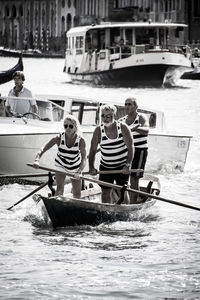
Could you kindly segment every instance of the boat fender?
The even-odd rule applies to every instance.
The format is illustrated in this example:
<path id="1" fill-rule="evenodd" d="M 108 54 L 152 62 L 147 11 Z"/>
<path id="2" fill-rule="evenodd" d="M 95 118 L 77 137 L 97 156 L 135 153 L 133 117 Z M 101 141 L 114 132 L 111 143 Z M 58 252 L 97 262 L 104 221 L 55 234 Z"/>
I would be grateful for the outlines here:
<path id="1" fill-rule="evenodd" d="M 120 191 L 121 193 L 121 195 L 119 199 L 116 203 L 118 205 L 120 205 L 124 200 L 124 195 L 127 189 L 127 184 L 123 185 L 123 186 Z"/>

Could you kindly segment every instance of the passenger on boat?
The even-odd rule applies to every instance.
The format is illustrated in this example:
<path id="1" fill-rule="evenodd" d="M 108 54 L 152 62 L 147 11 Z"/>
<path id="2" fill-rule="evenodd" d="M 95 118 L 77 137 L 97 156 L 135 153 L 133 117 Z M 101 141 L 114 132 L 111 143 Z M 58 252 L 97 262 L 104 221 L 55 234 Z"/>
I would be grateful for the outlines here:
<path id="1" fill-rule="evenodd" d="M 23 98 L 33 98 L 32 92 L 30 90 L 23 86 L 25 79 L 24 73 L 20 71 L 16 71 L 13 75 L 13 79 L 15 84 L 14 88 L 13 88 L 9 91 L 8 98 L 5 103 L 7 116 L 17 116 L 21 115 L 22 116 L 26 113 L 38 113 L 38 108 L 35 100 L 34 99 L 30 100 L 20 99 Z M 18 100 L 17 97 L 21 97 Z"/>
<path id="2" fill-rule="evenodd" d="M 44 153 L 55 145 L 59 146 L 58 147 L 58 151 L 55 160 L 55 165 L 58 171 L 64 172 L 68 172 L 74 175 L 74 178 L 69 178 L 71 179 L 73 195 L 74 198 L 81 198 L 81 190 L 82 182 L 80 178 L 80 174 L 84 168 L 86 163 L 86 145 L 85 141 L 80 132 L 79 127 L 79 123 L 77 119 L 72 115 L 68 115 L 64 120 L 64 127 L 65 131 L 61 133 L 57 136 L 51 139 L 37 154 L 33 166 L 38 169 L 39 165 L 39 160 Z M 56 195 L 63 195 L 64 191 L 64 187 L 66 175 L 56 172 L 56 185 L 57 183 Z"/>
<path id="3" fill-rule="evenodd" d="M 146 162 L 148 153 L 148 144 L 147 140 L 149 131 L 149 123 L 144 115 L 138 114 L 137 110 L 138 106 L 136 98 L 129 98 L 125 100 L 125 108 L 127 115 L 118 120 L 128 125 L 132 133 L 133 137 L 134 144 L 135 150 L 131 169 L 143 169 L 142 172 L 131 173 L 130 180 L 131 188 L 139 191 L 139 179 L 143 177 Z M 130 203 L 132 204 L 138 201 L 138 193 L 130 193 Z"/>
<path id="4" fill-rule="evenodd" d="M 128 172 L 130 168 L 133 155 L 133 139 L 130 130 L 127 125 L 119 122 L 115 120 L 115 115 L 117 110 L 115 106 L 111 105 L 103 105 L 101 109 L 101 119 L 102 121 L 101 125 L 96 127 L 93 134 L 89 155 L 89 172 L 92 176 L 97 174 L 97 169 L 94 168 L 94 163 L 98 145 L 100 145 L 101 157 L 99 171 L 108 171 L 115 170 L 116 172 L 115 174 L 100 174 L 99 179 L 100 180 L 111 184 L 115 181 L 117 185 L 123 186 L 128 183 L 129 176 Z M 111 195 L 112 189 L 109 187 L 101 186 L 102 192 L 102 203 L 111 203 Z M 128 174 L 117 173 L 117 170 L 124 170 Z"/>

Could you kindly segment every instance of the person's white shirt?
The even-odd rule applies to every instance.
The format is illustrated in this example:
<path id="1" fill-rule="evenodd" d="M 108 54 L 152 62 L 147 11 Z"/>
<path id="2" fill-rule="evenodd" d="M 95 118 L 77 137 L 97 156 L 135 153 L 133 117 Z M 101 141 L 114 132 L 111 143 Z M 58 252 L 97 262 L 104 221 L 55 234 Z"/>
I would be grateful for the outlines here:
<path id="1" fill-rule="evenodd" d="M 5 104 L 6 106 L 10 106 L 11 111 L 22 115 L 26 113 L 32 112 L 32 106 L 37 105 L 35 100 L 29 98 L 33 98 L 32 92 L 28 89 L 24 87 L 23 87 L 21 91 L 19 93 L 17 97 L 16 96 L 14 90 L 14 88 L 9 91 L 8 97 Z M 24 98 L 26 99 L 23 99 Z M 28 98 L 30 99 L 27 99 Z"/>

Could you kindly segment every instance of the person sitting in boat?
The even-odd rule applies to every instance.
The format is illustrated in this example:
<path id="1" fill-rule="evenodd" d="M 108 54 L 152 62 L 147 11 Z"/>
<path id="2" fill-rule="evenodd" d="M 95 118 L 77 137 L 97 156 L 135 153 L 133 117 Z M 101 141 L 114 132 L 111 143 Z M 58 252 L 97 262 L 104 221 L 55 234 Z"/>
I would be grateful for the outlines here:
<path id="1" fill-rule="evenodd" d="M 91 145 L 89 153 L 89 173 L 92 175 L 97 175 L 97 170 L 94 166 L 95 157 L 97 150 L 98 145 L 100 145 L 101 156 L 100 165 L 100 171 L 109 171 L 113 170 L 117 173 L 107 174 L 100 174 L 99 179 L 102 181 L 113 184 L 115 180 L 117 185 L 123 186 L 128 183 L 129 176 L 128 171 L 129 171 L 133 155 L 133 141 L 130 130 L 127 125 L 116 121 L 115 116 L 117 110 L 115 106 L 111 105 L 103 105 L 101 108 L 101 118 L 102 122 L 101 125 L 95 128 L 91 142 Z M 111 203 L 111 194 L 112 190 L 111 187 L 101 186 L 102 192 L 102 203 Z M 120 170 L 122 172 L 116 172 Z"/>
<path id="2" fill-rule="evenodd" d="M 55 145 L 59 146 L 57 154 L 55 158 L 55 165 L 58 171 L 55 173 L 57 187 L 55 195 L 63 195 L 64 191 L 64 187 L 66 175 L 59 172 L 70 172 L 70 174 L 74 174 L 74 178 L 71 178 L 72 188 L 74 198 L 81 198 L 81 190 L 82 182 L 79 177 L 86 164 L 86 146 L 85 139 L 81 135 L 79 128 L 79 123 L 77 119 L 72 115 L 68 115 L 64 120 L 64 127 L 65 131 L 61 133 L 57 136 L 51 139 L 37 154 L 34 163 L 34 167 L 37 168 L 39 167 L 39 160 L 44 153 Z"/>
<path id="3" fill-rule="evenodd" d="M 20 71 L 17 71 L 13 74 L 13 78 L 15 85 L 9 92 L 8 97 L 5 104 L 6 106 L 6 110 L 7 116 L 22 116 L 26 113 L 33 113 L 37 114 L 38 112 L 38 108 L 35 100 L 33 99 L 20 99 L 23 98 L 33 98 L 32 92 L 23 85 L 25 80 L 25 78 L 24 73 Z"/>
<path id="4" fill-rule="evenodd" d="M 139 179 L 143 177 L 146 162 L 148 153 L 148 144 L 147 139 L 149 131 L 149 124 L 145 116 L 137 113 L 138 106 L 136 98 L 127 98 L 125 101 L 125 108 L 127 115 L 118 120 L 128 125 L 132 133 L 133 137 L 134 144 L 135 150 L 131 168 L 134 169 L 142 169 L 144 170 L 139 172 L 131 173 L 130 180 L 131 188 L 139 191 Z M 130 193 L 130 204 L 137 203 L 138 199 L 138 193 Z"/>

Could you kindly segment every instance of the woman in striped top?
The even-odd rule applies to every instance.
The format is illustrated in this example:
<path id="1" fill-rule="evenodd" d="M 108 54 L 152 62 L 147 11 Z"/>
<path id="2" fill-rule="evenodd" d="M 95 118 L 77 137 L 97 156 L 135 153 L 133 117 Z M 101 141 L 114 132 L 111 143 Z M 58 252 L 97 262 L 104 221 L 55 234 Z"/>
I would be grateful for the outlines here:
<path id="1" fill-rule="evenodd" d="M 112 105 L 104 105 L 101 109 L 101 114 L 102 124 L 96 127 L 92 138 L 90 151 L 89 156 L 89 165 L 90 169 L 89 171 L 91 175 L 96 175 L 97 171 L 94 167 L 94 163 L 98 145 L 100 145 L 101 156 L 100 165 L 100 170 L 106 170 L 104 171 L 113 170 L 121 170 L 121 173 L 109 174 L 100 174 L 99 180 L 113 184 L 115 180 L 117 184 L 122 186 L 128 182 L 128 172 L 133 155 L 133 141 L 130 130 L 127 125 L 118 122 L 113 119 L 116 113 L 116 107 Z M 102 192 L 102 202 L 107 203 L 105 202 L 111 203 L 111 188 L 109 187 L 101 186 Z M 123 175 L 123 171 L 127 173 Z"/>
<path id="2" fill-rule="evenodd" d="M 125 108 L 127 115 L 119 120 L 128 125 L 130 129 L 133 136 L 134 145 L 135 149 L 134 156 L 132 163 L 132 169 L 143 169 L 143 172 L 132 173 L 130 177 L 131 188 L 139 191 L 139 180 L 143 175 L 145 167 L 147 157 L 148 153 L 148 144 L 147 140 L 149 131 L 149 125 L 147 120 L 145 116 L 141 114 L 138 114 L 137 110 L 138 106 L 137 102 L 135 98 L 129 98 L 125 100 Z M 130 193 L 130 200 L 131 204 L 137 202 L 138 198 L 138 194 L 134 193 Z"/>
<path id="3" fill-rule="evenodd" d="M 59 171 L 63 172 L 64 171 L 72 173 L 76 175 L 76 179 L 71 178 L 73 194 L 73 197 L 77 198 L 81 198 L 81 181 L 78 177 L 78 174 L 81 173 L 85 166 L 86 162 L 86 146 L 84 138 L 79 134 L 79 130 L 78 121 L 74 116 L 68 115 L 64 120 L 64 124 L 65 132 L 60 133 L 59 135 L 51 139 L 37 154 L 33 165 L 37 168 L 39 165 L 39 160 L 44 153 L 55 145 L 59 146 L 58 147 L 58 151 L 55 160 L 55 165 Z M 64 184 L 66 175 L 56 172 L 56 180 L 57 186 L 56 195 L 63 195 L 64 191 Z"/>

